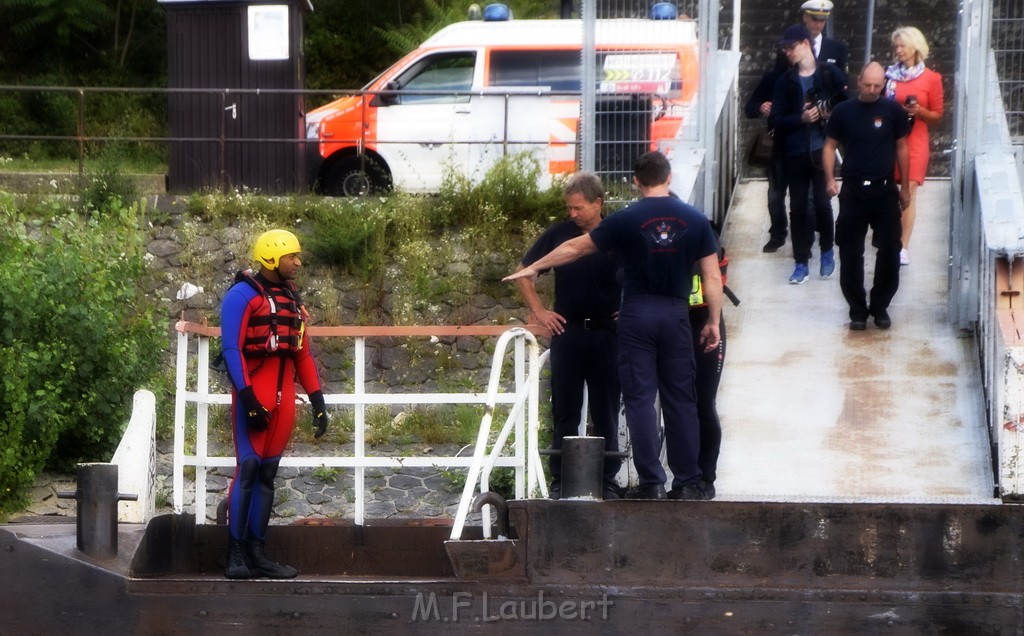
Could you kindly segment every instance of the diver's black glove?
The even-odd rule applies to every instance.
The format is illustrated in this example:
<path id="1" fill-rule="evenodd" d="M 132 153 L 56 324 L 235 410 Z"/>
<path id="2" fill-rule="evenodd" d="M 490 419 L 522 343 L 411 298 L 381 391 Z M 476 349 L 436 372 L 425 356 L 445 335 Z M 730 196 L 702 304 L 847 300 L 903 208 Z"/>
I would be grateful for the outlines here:
<path id="1" fill-rule="evenodd" d="M 322 391 L 319 390 L 309 394 L 309 398 L 313 413 L 313 418 L 312 423 L 315 430 L 314 438 L 320 438 L 326 431 L 330 419 L 326 410 L 326 406 Z"/>
<path id="2" fill-rule="evenodd" d="M 260 402 L 251 386 L 248 386 L 238 392 L 241 405 L 246 417 L 249 429 L 258 432 L 264 431 L 269 427 L 270 413 Z"/>

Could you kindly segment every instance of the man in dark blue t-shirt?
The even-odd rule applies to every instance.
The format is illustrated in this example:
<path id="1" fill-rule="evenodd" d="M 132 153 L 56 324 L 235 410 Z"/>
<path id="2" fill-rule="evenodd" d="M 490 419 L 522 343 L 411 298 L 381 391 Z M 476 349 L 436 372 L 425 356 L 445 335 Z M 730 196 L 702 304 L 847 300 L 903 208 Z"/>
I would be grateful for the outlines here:
<path id="1" fill-rule="evenodd" d="M 719 323 L 723 293 L 716 238 L 708 220 L 697 210 L 670 195 L 671 167 L 664 155 L 653 151 L 638 158 L 634 165 L 634 182 L 644 198 L 612 215 L 589 233 L 564 243 L 541 259 L 504 280 L 535 276 L 540 270 L 565 264 L 597 251 L 620 250 L 625 275 L 622 305 L 620 312 L 618 369 L 635 464 L 641 483 L 627 497 L 664 499 L 666 474 L 660 462 L 660 444 L 654 400 L 658 395 L 664 415 L 667 458 L 673 475 L 671 499 L 706 499 L 700 487 L 701 472 L 697 464 L 699 449 L 699 426 L 695 404 L 693 347 L 688 316 L 688 305 L 695 265 L 699 265 L 710 315 L 700 340 L 707 351 L 719 345 Z"/>
<path id="2" fill-rule="evenodd" d="M 910 130 L 910 123 L 903 107 L 893 100 L 879 99 L 885 83 L 884 68 L 874 61 L 863 68 L 859 81 L 859 97 L 836 106 L 825 129 L 826 141 L 822 157 L 830 196 L 839 195 L 840 209 L 836 230 L 836 240 L 840 253 L 840 285 L 850 308 L 850 330 L 865 330 L 868 316 L 873 316 L 877 328 L 888 329 L 892 324 L 887 310 L 899 286 L 901 235 L 901 212 L 909 203 L 907 136 Z M 864 289 L 864 252 L 868 225 L 873 229 L 877 252 L 873 285 L 869 298 Z M 835 177 L 835 151 L 838 144 L 843 144 L 844 156 L 842 168 L 843 183 L 841 193 Z M 893 171 L 898 165 L 902 180 L 898 189 Z"/>
<path id="3" fill-rule="evenodd" d="M 605 253 L 594 253 L 554 269 L 554 309 L 549 311 L 538 295 L 533 277 L 521 278 L 516 281 L 531 311 L 533 321 L 551 331 L 550 354 L 553 433 L 552 448 L 561 450 L 563 437 L 578 435 L 586 383 L 593 434 L 605 438 L 605 451 L 618 453 L 618 420 L 620 393 L 617 366 L 616 324 L 622 289 L 618 277 L 619 262 Z M 555 223 L 546 230 L 523 257 L 520 269 L 533 264 L 563 243 L 592 231 L 602 220 L 604 190 L 599 178 L 591 173 L 581 172 L 572 176 L 563 188 L 568 219 Z M 622 463 L 618 457 L 607 455 L 604 464 L 604 499 L 619 499 L 615 477 Z M 556 454 L 550 458 L 551 481 L 550 498 L 559 499 L 561 492 L 561 457 Z"/>

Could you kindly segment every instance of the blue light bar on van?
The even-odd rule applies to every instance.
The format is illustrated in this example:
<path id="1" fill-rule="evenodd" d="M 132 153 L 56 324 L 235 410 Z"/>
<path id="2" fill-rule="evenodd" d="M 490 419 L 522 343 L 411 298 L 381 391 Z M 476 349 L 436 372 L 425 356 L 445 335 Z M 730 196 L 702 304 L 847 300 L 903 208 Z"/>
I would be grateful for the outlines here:
<path id="1" fill-rule="evenodd" d="M 675 20 L 678 16 L 678 11 L 675 4 L 668 2 L 658 2 L 651 7 L 649 15 L 649 18 L 653 20 Z"/>
<path id="2" fill-rule="evenodd" d="M 486 6 L 483 11 L 483 21 L 507 21 L 511 19 L 512 15 L 507 5 L 499 3 L 494 3 Z"/>

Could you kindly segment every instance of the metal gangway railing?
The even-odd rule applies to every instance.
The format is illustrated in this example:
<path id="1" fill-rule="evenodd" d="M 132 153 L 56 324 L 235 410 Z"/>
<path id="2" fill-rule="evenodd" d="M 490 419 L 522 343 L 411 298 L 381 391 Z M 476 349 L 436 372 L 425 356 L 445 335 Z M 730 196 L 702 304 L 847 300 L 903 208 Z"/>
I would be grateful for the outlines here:
<path id="1" fill-rule="evenodd" d="M 481 493 L 489 490 L 489 476 L 495 466 L 515 469 L 515 497 L 548 496 L 538 446 L 539 414 L 539 377 L 549 351 L 542 351 L 530 327 L 485 326 L 333 327 L 314 326 L 308 331 L 312 337 L 354 337 L 353 389 L 351 393 L 324 393 L 327 405 L 348 405 L 354 407 L 354 447 L 351 456 L 283 456 L 281 467 L 317 467 L 353 469 L 354 473 L 354 524 L 362 526 L 365 520 L 365 472 L 367 468 L 437 467 L 442 468 L 466 468 L 468 473 L 451 534 L 453 539 L 460 539 L 478 483 Z M 460 336 L 497 337 L 488 384 L 485 392 L 439 393 L 371 393 L 366 391 L 367 338 L 419 338 Z M 207 517 L 207 471 L 212 468 L 235 466 L 235 457 L 210 455 L 209 438 L 210 406 L 230 404 L 230 394 L 212 392 L 210 373 L 210 339 L 220 336 L 220 328 L 183 321 L 176 323 L 177 341 L 173 466 L 173 508 L 176 513 L 184 512 L 185 467 L 195 467 L 195 523 L 204 524 Z M 366 454 L 366 408 L 370 405 L 479 404 L 485 408 L 472 457 L 452 456 L 413 457 Z M 185 452 L 187 405 L 195 404 L 195 452 Z M 503 389 L 501 374 L 510 343 L 513 347 L 513 390 Z M 492 419 L 497 405 L 507 405 L 510 411 L 492 444 Z M 490 538 L 489 507 L 482 508 L 483 537 Z M 189 388 L 189 357 L 194 361 L 195 385 Z M 502 454 L 510 442 L 512 454 Z"/>
<path id="2" fill-rule="evenodd" d="M 1024 232 L 1024 148 L 1021 144 L 1024 85 L 1024 16 L 1020 0 L 966 0 L 960 13 L 954 119 L 953 193 L 950 235 L 950 312 L 955 324 L 965 331 L 976 331 L 997 483 L 997 494 L 1007 501 L 1024 498 L 1024 330 Z"/>

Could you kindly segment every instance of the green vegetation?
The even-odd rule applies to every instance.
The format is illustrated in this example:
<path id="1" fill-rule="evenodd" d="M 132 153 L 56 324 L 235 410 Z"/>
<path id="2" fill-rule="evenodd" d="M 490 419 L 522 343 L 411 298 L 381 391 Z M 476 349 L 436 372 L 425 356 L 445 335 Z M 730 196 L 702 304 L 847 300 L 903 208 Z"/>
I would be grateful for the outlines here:
<path id="1" fill-rule="evenodd" d="M 78 462 L 109 458 L 118 442 L 129 414 L 132 396 L 139 380 L 155 374 L 166 339 L 152 299 L 145 298 L 137 283 L 147 275 L 138 205 L 115 196 L 76 207 L 55 201 L 29 202 L 20 208 L 11 196 L 0 193 L 0 295 L 7 299 L 0 314 L 0 393 L 0 512 L 8 511 L 18 504 L 37 473 L 47 467 L 68 471 Z"/>

